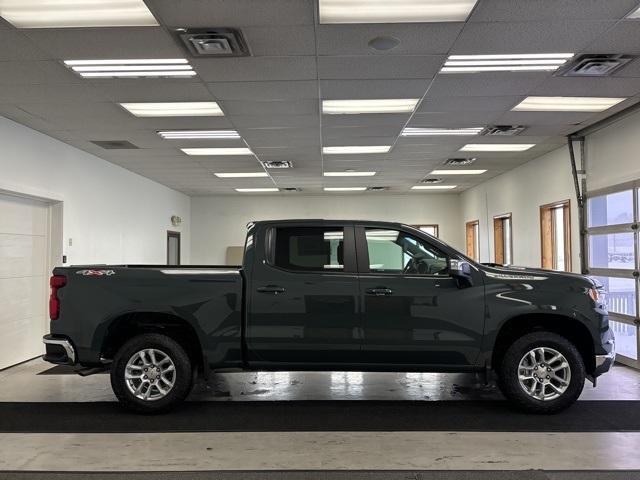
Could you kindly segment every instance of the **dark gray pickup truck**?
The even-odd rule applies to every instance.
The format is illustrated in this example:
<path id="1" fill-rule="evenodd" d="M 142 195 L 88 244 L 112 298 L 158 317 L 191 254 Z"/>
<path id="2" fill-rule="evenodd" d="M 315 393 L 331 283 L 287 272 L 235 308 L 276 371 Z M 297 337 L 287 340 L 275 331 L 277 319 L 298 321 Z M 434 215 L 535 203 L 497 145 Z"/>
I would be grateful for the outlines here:
<path id="1" fill-rule="evenodd" d="M 593 381 L 613 365 L 614 339 L 598 285 L 585 276 L 534 269 L 508 268 L 479 264 L 431 236 L 403 224 L 365 221 L 292 220 L 256 222 L 248 226 L 243 267 L 119 265 L 56 268 L 51 279 L 50 334 L 45 336 L 46 361 L 74 365 L 82 375 L 110 368 L 113 391 L 125 407 L 144 412 L 165 411 L 187 397 L 197 374 L 207 376 L 211 371 L 272 370 L 314 370 L 484 372 L 489 379 L 495 373 L 504 395 L 527 412 L 551 413 L 567 407 L 577 399 L 587 378 Z"/>

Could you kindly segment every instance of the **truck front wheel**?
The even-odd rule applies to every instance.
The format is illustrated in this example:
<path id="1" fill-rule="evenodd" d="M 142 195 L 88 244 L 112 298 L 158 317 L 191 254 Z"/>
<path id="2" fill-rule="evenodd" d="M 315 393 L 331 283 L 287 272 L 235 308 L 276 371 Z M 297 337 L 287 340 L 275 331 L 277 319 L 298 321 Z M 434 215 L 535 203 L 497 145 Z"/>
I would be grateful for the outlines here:
<path id="1" fill-rule="evenodd" d="M 128 341 L 118 350 L 111 367 L 111 383 L 114 393 L 123 406 L 134 411 L 144 413 L 157 413 L 169 410 L 186 398 L 192 387 L 193 374 L 190 359 L 180 344 L 167 336 L 154 333 L 150 333 L 137 336 Z"/>
<path id="2" fill-rule="evenodd" d="M 522 410 L 532 413 L 554 413 L 562 410 L 573 404 L 582 392 L 586 374 L 583 360 L 575 345 L 565 338 L 552 332 L 534 332 L 523 336 L 513 342 L 506 352 L 499 367 L 499 385 L 504 395 Z"/>

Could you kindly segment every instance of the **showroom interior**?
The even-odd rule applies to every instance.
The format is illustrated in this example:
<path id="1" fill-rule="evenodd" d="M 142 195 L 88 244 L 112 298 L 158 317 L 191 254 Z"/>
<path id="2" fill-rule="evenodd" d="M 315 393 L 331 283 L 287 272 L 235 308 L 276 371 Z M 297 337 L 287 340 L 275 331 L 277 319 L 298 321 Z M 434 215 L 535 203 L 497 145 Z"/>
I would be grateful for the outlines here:
<path id="1" fill-rule="evenodd" d="M 638 355 L 640 315 L 640 0 L 0 0 L 0 478 L 33 479 L 469 479 L 640 479 L 640 361 Z M 253 222 L 289 220 L 394 222 L 460 251 L 476 270 L 504 265 L 538 269 L 508 274 L 526 291 L 542 275 L 583 274 L 599 283 L 615 339 L 615 365 L 594 384 L 587 380 L 576 404 L 554 415 L 524 413 L 507 404 L 491 370 L 462 373 L 353 368 L 329 371 L 220 369 L 196 380 L 184 406 L 160 415 L 137 415 L 122 409 L 112 391 L 108 367 L 76 372 L 77 367 L 44 362 L 43 336 L 50 332 L 51 274 L 55 267 L 85 266 L 82 281 L 117 281 L 120 265 L 162 265 L 178 274 L 193 266 L 234 272 L 253 243 Z M 82 302 L 86 310 L 100 309 L 115 291 L 107 288 L 100 299 Z M 152 279 L 130 277 L 126 289 L 148 288 Z M 196 288 L 219 288 L 204 275 Z M 90 317 L 77 302 L 74 315 Z M 553 315 L 556 305 L 543 305 Z"/>

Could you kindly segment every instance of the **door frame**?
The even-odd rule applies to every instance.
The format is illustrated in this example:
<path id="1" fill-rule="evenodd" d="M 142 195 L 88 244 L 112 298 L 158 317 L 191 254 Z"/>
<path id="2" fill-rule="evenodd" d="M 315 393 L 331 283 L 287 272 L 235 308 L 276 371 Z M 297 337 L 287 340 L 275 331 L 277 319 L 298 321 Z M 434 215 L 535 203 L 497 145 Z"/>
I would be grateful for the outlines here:
<path id="1" fill-rule="evenodd" d="M 167 265 L 169 265 L 170 257 L 170 241 L 169 243 L 170 238 L 177 238 L 178 244 L 177 266 L 181 265 L 181 232 L 175 231 L 167 230 Z"/>

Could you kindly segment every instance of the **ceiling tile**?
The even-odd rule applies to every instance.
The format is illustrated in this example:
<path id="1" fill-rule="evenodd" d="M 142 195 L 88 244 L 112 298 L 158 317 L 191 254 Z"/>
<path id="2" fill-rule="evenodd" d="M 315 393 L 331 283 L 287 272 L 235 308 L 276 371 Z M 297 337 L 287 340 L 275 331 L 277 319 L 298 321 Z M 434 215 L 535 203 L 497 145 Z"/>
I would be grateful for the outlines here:
<path id="1" fill-rule="evenodd" d="M 637 0 L 620 0 L 612 1 L 590 0 L 556 0 L 552 2 L 544 0 L 481 0 L 477 5 L 470 18 L 470 22 L 482 21 L 487 22 L 518 22 L 524 19 L 531 21 L 541 21 L 563 19 L 598 20 L 618 19 L 622 18 L 637 6 Z"/>
<path id="2" fill-rule="evenodd" d="M 497 120 L 501 124 L 534 125 L 568 125 L 581 123 L 594 116 L 594 112 L 535 112 L 511 111 L 506 113 Z"/>
<path id="3" fill-rule="evenodd" d="M 315 38 L 313 26 L 290 26 L 284 27 L 271 26 L 267 27 L 246 27 L 242 29 L 246 41 L 253 56 L 298 56 L 311 55 L 315 56 Z"/>
<path id="4" fill-rule="evenodd" d="M 274 101 L 255 101 L 233 100 L 227 100 L 219 102 L 225 114 L 233 116 L 236 115 L 311 115 L 318 114 L 319 108 L 318 100 L 313 99 L 306 100 Z"/>
<path id="5" fill-rule="evenodd" d="M 519 95 L 526 96 L 538 85 L 551 76 L 549 73 L 509 73 L 498 75 L 491 73 L 478 73 L 474 74 L 438 74 L 428 92 L 428 96 L 433 97 L 468 96 L 512 96 Z"/>
<path id="6" fill-rule="evenodd" d="M 224 82 L 208 83 L 207 87 L 217 100 L 276 100 L 305 99 L 318 98 L 318 83 L 314 80 L 303 80 L 301 81 L 264 81 L 242 82 Z"/>
<path id="7" fill-rule="evenodd" d="M 0 61 L 31 60 L 42 60 L 50 58 L 45 53 L 40 50 L 26 37 L 20 32 L 16 30 L 4 30 L 0 29 Z"/>
<path id="8" fill-rule="evenodd" d="M 276 116 L 266 115 L 233 115 L 233 125 L 239 128 L 262 128 L 285 127 L 319 127 L 319 115 L 280 115 Z"/>
<path id="9" fill-rule="evenodd" d="M 445 59 L 445 56 L 355 56 L 333 57 L 318 57 L 318 74 L 321 79 L 392 79 L 415 78 L 430 79 L 437 73 Z"/>
<path id="10" fill-rule="evenodd" d="M 317 25 L 318 54 L 323 56 L 348 55 L 421 55 L 446 54 L 461 31 L 464 23 L 450 23 L 408 24 L 360 24 L 338 25 Z M 381 36 L 392 37 L 398 40 L 399 44 L 391 50 L 383 51 L 372 49 L 368 44 L 370 40 Z"/>
<path id="11" fill-rule="evenodd" d="M 35 103 L 64 102 L 76 103 L 77 102 L 92 102 L 106 100 L 106 96 L 87 85 L 67 84 L 58 85 L 54 84 L 44 84 L 36 85 L 14 84 L 12 85 L 3 85 L 0 89 L 0 103 L 27 103 L 31 102 Z"/>
<path id="12" fill-rule="evenodd" d="M 431 80 L 420 79 L 415 80 L 322 80 L 320 83 L 320 90 L 323 99 L 375 99 L 392 98 L 420 98 L 424 95 Z"/>
<path id="13" fill-rule="evenodd" d="M 410 114 L 406 113 L 388 114 L 381 114 L 338 115 L 323 115 L 322 122 L 323 128 L 327 127 L 376 126 L 402 126 L 410 119 Z"/>
<path id="14" fill-rule="evenodd" d="M 494 122 L 505 112 L 503 110 L 499 111 L 477 111 L 455 112 L 436 112 L 416 113 L 411 119 L 408 126 L 415 127 L 474 127 L 485 126 Z"/>
<path id="15" fill-rule="evenodd" d="M 213 97 L 206 87 L 200 82 L 188 80 L 150 79 L 111 79 L 107 80 L 93 80 L 86 82 L 90 84 L 106 98 L 115 102 L 175 102 L 198 101 L 212 101 Z"/>
<path id="16" fill-rule="evenodd" d="M 271 0 L 267 2 L 263 0 L 170 0 L 146 0 L 146 3 L 152 11 L 165 25 L 177 27 L 219 27 L 259 25 L 312 25 L 314 21 L 314 2 L 310 0 Z"/>
<path id="17" fill-rule="evenodd" d="M 568 53 L 579 52 L 600 35 L 615 24 L 611 21 L 571 21 L 563 19 L 559 20 L 549 20 L 541 22 L 523 22 L 501 23 L 487 22 L 469 23 L 465 28 L 451 50 L 451 54 L 492 54 L 525 53 Z"/>
<path id="18" fill-rule="evenodd" d="M 200 78 L 207 82 L 250 81 L 293 80 L 316 80 L 316 62 L 315 57 L 307 56 L 298 56 L 296 57 L 249 57 L 206 59 L 193 59 L 192 63 Z"/>
<path id="19" fill-rule="evenodd" d="M 26 29 L 21 31 L 38 46 L 53 58 L 61 60 L 78 59 L 98 59 L 161 58 L 181 58 L 185 57 L 185 52 L 162 27 L 121 27 L 119 28 L 75 28 L 53 29 Z"/>
<path id="20" fill-rule="evenodd" d="M 465 97 L 461 96 L 447 97 L 440 97 L 426 96 L 418 108 L 416 113 L 439 112 L 478 112 L 487 111 L 492 112 L 510 109 L 524 99 L 524 96 L 490 96 L 486 97 L 480 96 L 471 96 Z"/>
<path id="21" fill-rule="evenodd" d="M 588 47 L 590 52 L 603 53 L 631 54 L 640 55 L 640 42 L 637 41 L 640 34 L 640 20 L 625 20 L 618 23 L 611 29 L 591 43 Z"/>
<path id="22" fill-rule="evenodd" d="M 540 84 L 531 92 L 533 95 L 552 96 L 568 96 L 623 97 L 637 95 L 640 91 L 640 82 L 634 78 L 607 77 L 603 78 L 552 77 Z"/>

